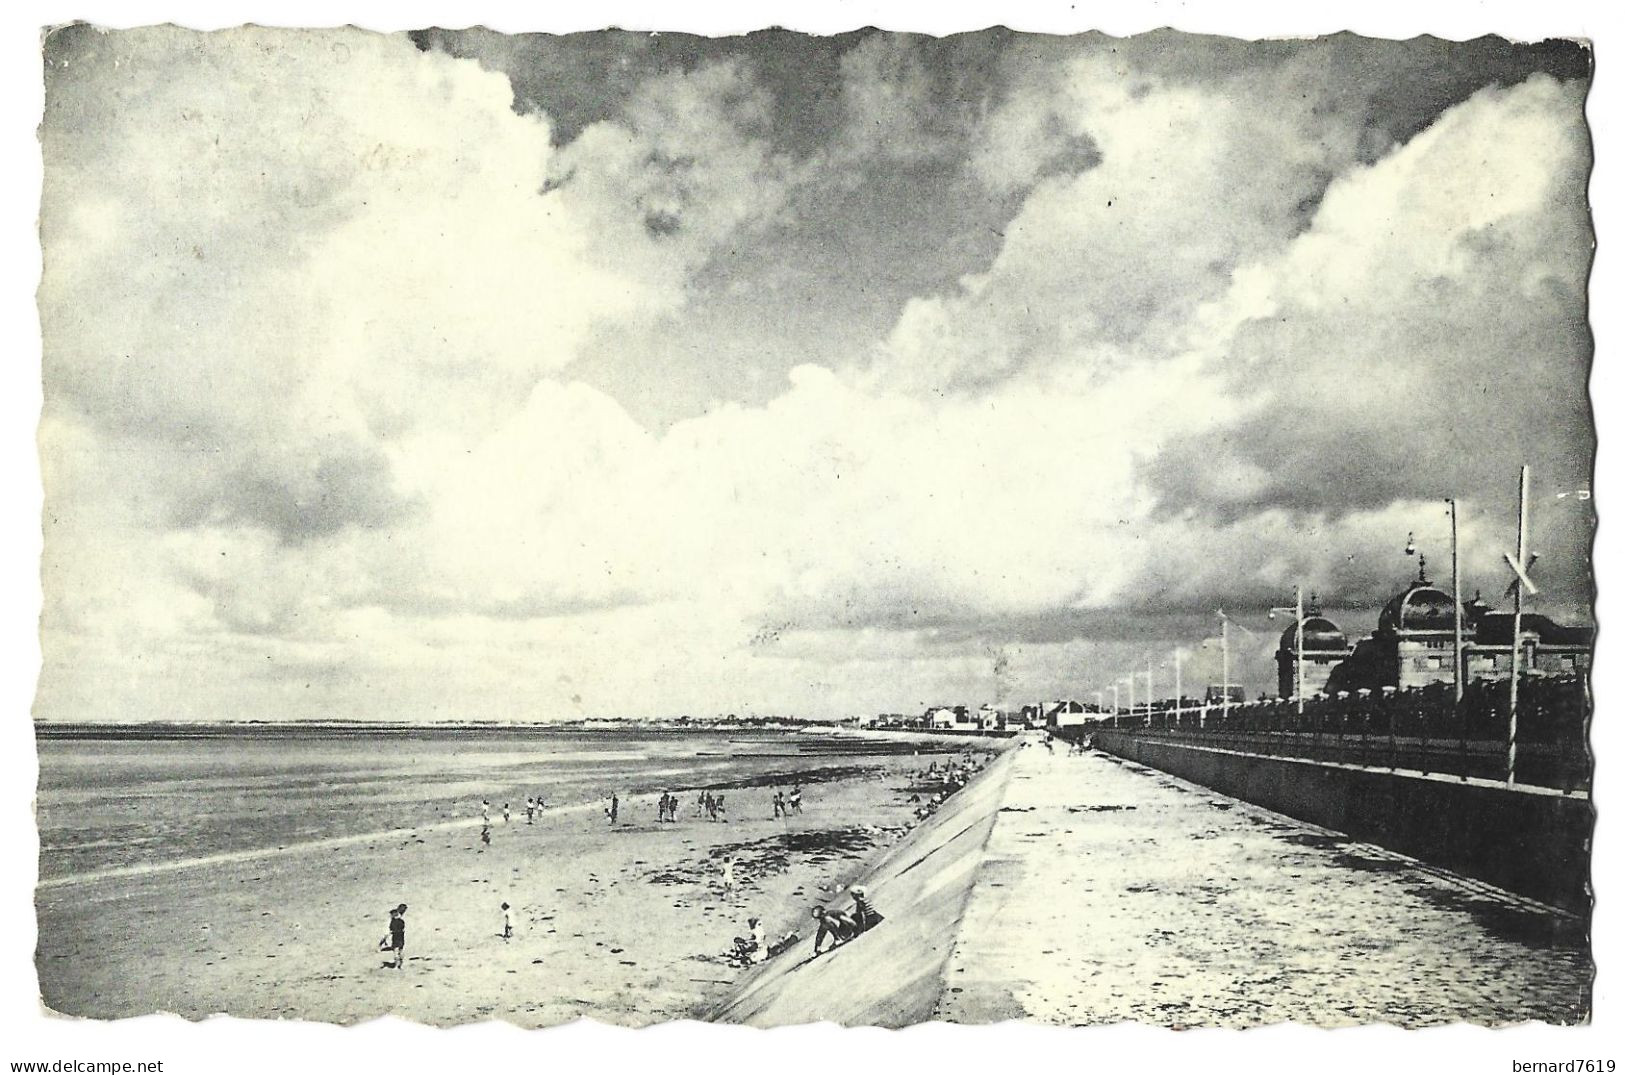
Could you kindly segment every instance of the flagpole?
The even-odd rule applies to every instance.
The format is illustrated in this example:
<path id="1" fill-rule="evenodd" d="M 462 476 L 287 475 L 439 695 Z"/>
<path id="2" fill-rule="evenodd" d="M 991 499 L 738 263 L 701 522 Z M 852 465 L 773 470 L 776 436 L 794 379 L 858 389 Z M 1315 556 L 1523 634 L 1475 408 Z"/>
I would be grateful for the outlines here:
<path id="1" fill-rule="evenodd" d="M 1514 581 L 1514 601 L 1512 630 L 1511 677 L 1509 688 L 1509 718 L 1507 764 L 1507 785 L 1513 785 L 1516 779 L 1517 745 L 1517 705 L 1521 656 L 1521 630 L 1524 581 L 1522 574 L 1527 568 L 1529 467 L 1525 464 L 1520 470 L 1519 507 L 1518 511 L 1517 576 Z"/>

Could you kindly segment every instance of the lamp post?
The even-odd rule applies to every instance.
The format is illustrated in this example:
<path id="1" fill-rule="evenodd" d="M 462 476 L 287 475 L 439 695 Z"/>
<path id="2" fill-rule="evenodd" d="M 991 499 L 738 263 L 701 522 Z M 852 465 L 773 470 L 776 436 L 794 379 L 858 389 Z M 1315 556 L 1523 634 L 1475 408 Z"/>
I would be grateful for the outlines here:
<path id="1" fill-rule="evenodd" d="M 1218 613 L 1221 619 L 1222 677 L 1221 689 L 1222 695 L 1221 701 L 1222 717 L 1226 722 L 1227 728 L 1230 705 L 1229 684 L 1230 672 L 1229 645 L 1229 617 L 1220 609 Z"/>
<path id="2" fill-rule="evenodd" d="M 1119 709 L 1120 695 L 1119 689 L 1120 681 L 1114 681 L 1111 688 L 1113 695 L 1113 702 L 1111 722 L 1111 727 L 1116 727 Z"/>
<path id="3" fill-rule="evenodd" d="M 1458 524 L 1458 503 L 1454 497 L 1448 499 L 1451 523 L 1451 566 L 1454 612 L 1453 664 L 1454 672 L 1454 698 L 1458 708 L 1463 698 L 1465 682 L 1463 644 L 1463 626 L 1459 561 Z"/>
<path id="4" fill-rule="evenodd" d="M 1179 726 L 1182 720 L 1182 670 L 1181 666 L 1182 658 L 1181 650 L 1176 646 L 1173 651 L 1173 655 L 1175 679 L 1175 727 Z"/>
<path id="5" fill-rule="evenodd" d="M 1152 657 L 1148 654 L 1146 660 L 1146 689 L 1147 723 L 1148 729 L 1151 723 L 1152 715 L 1152 702 L 1154 695 Z"/>
<path id="6" fill-rule="evenodd" d="M 1302 718 L 1304 714 L 1303 666 L 1304 660 L 1304 612 L 1302 584 L 1295 586 L 1295 607 L 1271 608 L 1270 613 L 1271 619 L 1277 614 L 1293 613 L 1295 620 L 1295 654 L 1294 677 L 1294 695 L 1296 699 L 1298 717 Z"/>
<path id="7" fill-rule="evenodd" d="M 1131 672 L 1127 677 L 1129 692 L 1129 714 L 1132 719 L 1136 711 L 1135 692 L 1135 685 L 1137 676 Z"/>

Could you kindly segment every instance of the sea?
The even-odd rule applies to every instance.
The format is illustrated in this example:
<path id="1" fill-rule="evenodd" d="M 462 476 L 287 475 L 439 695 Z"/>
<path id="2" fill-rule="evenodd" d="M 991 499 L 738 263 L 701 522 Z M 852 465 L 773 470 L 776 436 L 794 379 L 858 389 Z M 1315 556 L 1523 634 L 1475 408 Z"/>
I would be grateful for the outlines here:
<path id="1" fill-rule="evenodd" d="M 278 851 L 292 847 L 427 827 L 478 824 L 484 799 L 499 823 L 504 803 L 521 822 L 526 796 L 540 798 L 549 810 L 594 809 L 607 798 L 673 791 L 690 810 L 699 790 L 813 784 L 874 768 L 877 755 L 947 753 L 964 748 L 954 740 L 805 728 L 715 729 L 247 725 L 189 726 L 103 725 L 36 726 L 40 776 L 35 810 L 40 840 L 40 885 L 47 886 Z M 627 801 L 622 810 L 644 809 Z"/>

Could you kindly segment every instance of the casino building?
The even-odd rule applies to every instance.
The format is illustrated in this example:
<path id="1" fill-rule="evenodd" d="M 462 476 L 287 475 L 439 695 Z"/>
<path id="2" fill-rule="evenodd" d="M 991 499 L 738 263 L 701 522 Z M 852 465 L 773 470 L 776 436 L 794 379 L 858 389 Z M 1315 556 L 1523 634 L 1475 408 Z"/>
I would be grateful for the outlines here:
<path id="1" fill-rule="evenodd" d="M 1375 632 L 1351 646 L 1337 626 L 1312 605 L 1305 618 L 1302 650 L 1304 691 L 1308 695 L 1386 688 L 1407 689 L 1454 681 L 1457 656 L 1454 651 L 1455 616 L 1452 595 L 1429 582 L 1423 557 L 1415 580 L 1383 606 Z M 1564 626 L 1538 613 L 1524 613 L 1520 630 L 1521 667 L 1537 675 L 1582 674 L 1590 670 L 1594 629 L 1588 626 Z M 1462 654 L 1468 681 L 1502 679 L 1510 676 L 1512 651 L 1512 613 L 1491 609 L 1476 597 L 1462 605 Z M 1298 654 L 1295 624 L 1284 631 L 1276 654 L 1279 695 L 1289 698 L 1295 694 Z"/>

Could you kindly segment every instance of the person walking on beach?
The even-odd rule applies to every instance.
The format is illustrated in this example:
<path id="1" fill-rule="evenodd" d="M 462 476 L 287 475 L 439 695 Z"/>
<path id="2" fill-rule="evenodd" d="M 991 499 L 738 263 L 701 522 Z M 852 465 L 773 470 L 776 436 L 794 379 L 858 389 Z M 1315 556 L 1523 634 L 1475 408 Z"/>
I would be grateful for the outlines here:
<path id="1" fill-rule="evenodd" d="M 525 804 L 525 812 L 527 820 L 527 824 L 533 824 L 533 820 L 535 811 L 535 799 L 532 797 L 527 797 Z"/>
<path id="2" fill-rule="evenodd" d="M 724 899 L 731 897 L 735 884 L 735 859 L 731 858 L 725 862 L 722 874 L 722 886 Z"/>
<path id="3" fill-rule="evenodd" d="M 784 804 L 782 792 L 776 789 L 775 790 L 772 797 L 773 815 L 775 819 L 782 818 L 784 811 Z"/>
<path id="4" fill-rule="evenodd" d="M 482 800 L 482 805 L 481 810 L 482 816 L 482 820 L 488 825 L 491 819 L 491 805 L 489 800 Z"/>
<path id="5" fill-rule="evenodd" d="M 725 796 L 719 795 L 715 801 L 715 812 L 721 821 L 726 822 L 725 809 Z"/>
<path id="6" fill-rule="evenodd" d="M 802 789 L 798 786 L 792 790 L 789 800 L 790 811 L 795 814 L 800 815 L 802 812 Z"/>
<path id="7" fill-rule="evenodd" d="M 511 819 L 510 805 L 508 803 L 504 803 L 502 809 L 503 820 L 504 824 L 508 824 Z"/>
<path id="8" fill-rule="evenodd" d="M 491 830 L 488 820 L 482 827 L 480 838 L 483 845 L 480 852 L 483 853 L 484 848 L 489 847 L 491 842 L 490 834 Z"/>
<path id="9" fill-rule="evenodd" d="M 404 917 L 408 906 L 403 903 L 390 911 L 389 935 L 390 947 L 394 957 L 393 968 L 399 970 L 403 968 L 406 943 L 406 925 Z"/>
<path id="10" fill-rule="evenodd" d="M 509 940 L 513 936 L 512 917 L 510 906 L 507 902 L 501 903 L 502 921 L 502 936 L 505 941 Z"/>
<path id="11" fill-rule="evenodd" d="M 610 824 L 613 825 L 617 823 L 618 817 L 618 794 L 612 792 L 606 811 Z"/>

